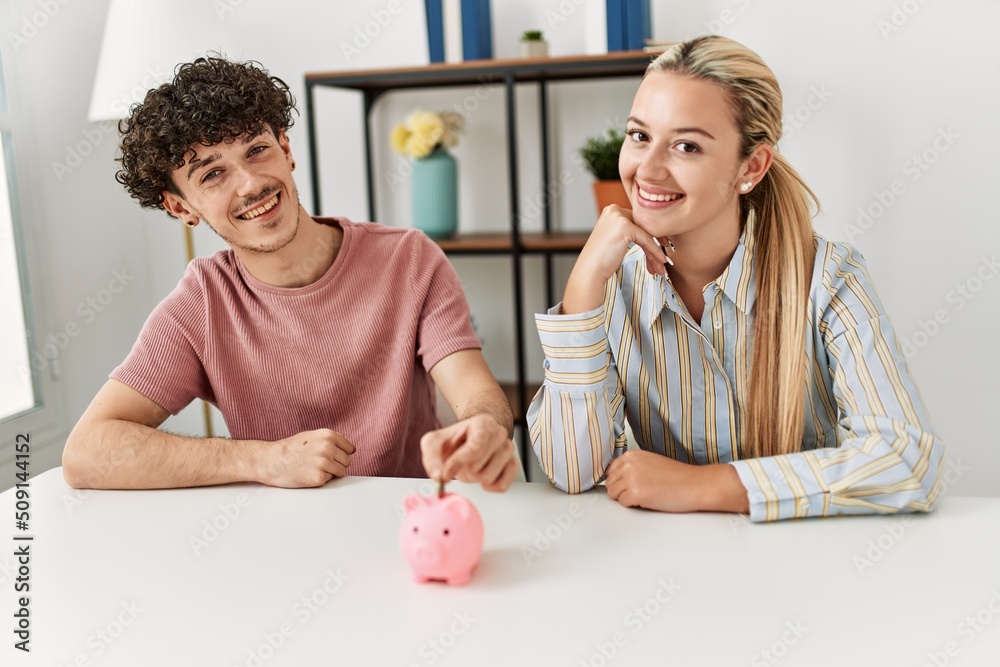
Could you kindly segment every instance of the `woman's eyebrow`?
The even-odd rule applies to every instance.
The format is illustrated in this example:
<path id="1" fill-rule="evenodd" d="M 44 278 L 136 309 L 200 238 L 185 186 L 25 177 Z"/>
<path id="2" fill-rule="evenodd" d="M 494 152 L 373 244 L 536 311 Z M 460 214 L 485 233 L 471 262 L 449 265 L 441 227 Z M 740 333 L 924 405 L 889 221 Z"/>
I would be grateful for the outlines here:
<path id="1" fill-rule="evenodd" d="M 673 134 L 694 133 L 703 135 L 710 139 L 714 140 L 715 138 L 710 132 L 698 127 L 682 127 L 671 130 L 672 135 Z M 634 116 L 630 116 L 627 120 L 627 122 L 643 128 L 648 128 L 648 125 L 638 118 Z"/>
<path id="2" fill-rule="evenodd" d="M 686 127 L 682 128 L 677 128 L 672 131 L 675 134 L 694 133 L 703 135 L 710 139 L 715 139 L 715 137 L 711 134 L 705 130 L 697 127 Z"/>

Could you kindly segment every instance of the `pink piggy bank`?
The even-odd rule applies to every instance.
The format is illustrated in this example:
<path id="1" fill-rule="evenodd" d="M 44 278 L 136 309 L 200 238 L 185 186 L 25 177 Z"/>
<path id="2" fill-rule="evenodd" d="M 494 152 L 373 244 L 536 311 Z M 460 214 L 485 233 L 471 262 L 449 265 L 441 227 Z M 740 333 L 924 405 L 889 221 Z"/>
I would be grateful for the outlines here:
<path id="1" fill-rule="evenodd" d="M 411 492 L 404 499 L 406 517 L 401 529 L 400 544 L 402 552 L 413 572 L 414 580 L 421 583 L 433 580 L 442 580 L 451 585 L 464 585 L 471 579 L 472 571 L 479 563 L 484 540 L 483 524 L 479 513 L 468 499 L 454 494 L 446 494 L 442 497 L 426 497 Z"/>

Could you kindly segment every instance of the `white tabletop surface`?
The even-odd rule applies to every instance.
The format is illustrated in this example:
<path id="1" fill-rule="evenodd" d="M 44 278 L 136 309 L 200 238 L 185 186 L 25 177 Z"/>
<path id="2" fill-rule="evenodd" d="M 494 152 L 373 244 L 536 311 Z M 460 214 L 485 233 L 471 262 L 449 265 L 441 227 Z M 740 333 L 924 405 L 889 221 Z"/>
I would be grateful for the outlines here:
<path id="1" fill-rule="evenodd" d="M 398 546 L 402 498 L 409 490 L 432 491 L 427 480 L 344 478 L 319 489 L 285 490 L 249 485 L 154 491 L 76 491 L 66 486 L 58 468 L 31 480 L 31 531 L 14 530 L 14 492 L 0 494 L 0 509 L 9 526 L 1 558 L 3 665 L 78 665 L 274 667 L 281 665 L 593 665 L 914 665 L 1000 665 L 1000 499 L 948 497 L 932 515 L 820 519 L 757 526 L 729 515 L 668 515 L 622 508 L 599 490 L 573 498 L 543 484 L 519 484 L 502 496 L 457 483 L 448 488 L 472 499 L 484 519 L 486 538 L 482 563 L 466 587 L 414 583 Z M 14 535 L 31 534 L 31 654 L 14 650 Z M 225 527 L 210 542 L 205 521 Z"/>

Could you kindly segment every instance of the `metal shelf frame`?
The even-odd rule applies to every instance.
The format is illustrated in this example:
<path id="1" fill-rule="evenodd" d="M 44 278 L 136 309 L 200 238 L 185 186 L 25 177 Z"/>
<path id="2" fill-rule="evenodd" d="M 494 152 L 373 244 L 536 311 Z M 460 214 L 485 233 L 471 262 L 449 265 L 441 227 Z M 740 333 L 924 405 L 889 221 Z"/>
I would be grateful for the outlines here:
<path id="1" fill-rule="evenodd" d="M 554 255 L 579 252 L 587 237 L 578 233 L 563 234 L 554 231 L 549 198 L 542 200 L 543 235 L 524 235 L 520 228 L 516 96 L 518 83 L 537 83 L 538 90 L 541 148 L 540 152 L 542 188 L 548 184 L 551 171 L 548 82 L 641 76 L 656 53 L 631 51 L 595 56 L 473 61 L 461 63 L 378 70 L 307 73 L 305 94 L 313 215 L 321 215 L 322 207 L 320 187 L 321 175 L 318 153 L 315 91 L 316 87 L 330 87 L 357 91 L 361 96 L 363 113 L 368 213 L 369 219 L 374 219 L 376 196 L 372 139 L 371 112 L 376 101 L 384 94 L 397 90 L 489 85 L 503 87 L 504 93 L 510 215 L 508 244 L 498 243 L 494 235 L 490 242 L 477 244 L 474 235 L 460 235 L 455 239 L 438 242 L 447 253 L 509 255 L 512 263 L 516 370 L 516 404 L 512 405 L 521 448 L 521 459 L 527 473 L 530 449 L 526 416 L 529 398 L 526 391 L 526 339 L 524 330 L 522 258 L 526 255 L 541 255 L 544 259 L 546 302 L 554 304 Z"/>

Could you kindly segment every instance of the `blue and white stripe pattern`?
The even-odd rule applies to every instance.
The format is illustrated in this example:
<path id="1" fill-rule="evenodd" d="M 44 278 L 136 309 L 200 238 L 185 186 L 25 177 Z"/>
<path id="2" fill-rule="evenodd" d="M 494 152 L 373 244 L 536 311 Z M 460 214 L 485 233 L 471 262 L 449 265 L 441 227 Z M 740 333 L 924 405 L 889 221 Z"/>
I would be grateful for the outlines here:
<path id="1" fill-rule="evenodd" d="M 752 221 L 747 226 L 725 272 L 704 288 L 705 307 L 701 323 L 694 322 L 668 280 L 647 273 L 642 249 L 633 246 L 606 287 L 604 305 L 586 314 L 560 315 L 560 305 L 535 319 L 545 355 L 545 383 L 530 405 L 528 420 L 534 451 L 551 482 L 568 493 L 582 492 L 604 479 L 606 466 L 627 447 L 624 423 L 627 418 L 640 448 L 692 464 L 730 463 L 748 490 L 752 521 L 846 514 L 930 511 L 939 496 L 943 446 L 937 438 L 860 253 L 849 246 L 816 237 L 817 251 L 808 307 L 809 331 L 806 346 L 808 363 L 803 444 L 799 453 L 743 460 L 740 451 L 741 416 L 746 413 L 746 390 L 750 377 L 755 286 Z"/>

